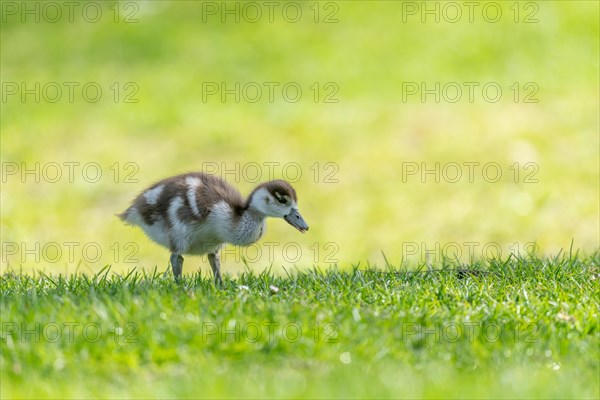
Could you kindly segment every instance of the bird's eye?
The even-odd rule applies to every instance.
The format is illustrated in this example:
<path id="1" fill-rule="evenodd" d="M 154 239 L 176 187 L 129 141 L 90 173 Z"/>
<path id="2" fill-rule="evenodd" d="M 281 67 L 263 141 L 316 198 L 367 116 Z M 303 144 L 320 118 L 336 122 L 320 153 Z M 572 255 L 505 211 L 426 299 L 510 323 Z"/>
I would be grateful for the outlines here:
<path id="1" fill-rule="evenodd" d="M 277 199 L 279 203 L 284 204 L 286 203 L 286 199 L 283 197 L 281 197 Z"/>

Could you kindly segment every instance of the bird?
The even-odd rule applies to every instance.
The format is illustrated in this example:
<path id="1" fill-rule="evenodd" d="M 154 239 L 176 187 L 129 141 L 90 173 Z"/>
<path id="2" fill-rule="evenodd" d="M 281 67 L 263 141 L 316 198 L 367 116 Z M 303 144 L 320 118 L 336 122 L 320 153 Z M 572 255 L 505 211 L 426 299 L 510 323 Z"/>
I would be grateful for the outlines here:
<path id="1" fill-rule="evenodd" d="M 181 281 L 184 260 L 183 255 L 207 255 L 217 285 L 222 285 L 219 250 L 227 243 L 238 246 L 248 246 L 259 240 L 265 233 L 267 217 L 281 218 L 302 233 L 307 232 L 309 228 L 299 211 L 297 194 L 291 184 L 284 180 L 273 180 L 261 183 L 244 199 L 238 190 L 224 180 L 217 176 L 201 172 L 190 172 L 161 180 L 142 191 L 125 211 L 117 215 L 125 224 L 140 227 L 151 240 L 171 251 L 170 262 L 175 281 Z"/>

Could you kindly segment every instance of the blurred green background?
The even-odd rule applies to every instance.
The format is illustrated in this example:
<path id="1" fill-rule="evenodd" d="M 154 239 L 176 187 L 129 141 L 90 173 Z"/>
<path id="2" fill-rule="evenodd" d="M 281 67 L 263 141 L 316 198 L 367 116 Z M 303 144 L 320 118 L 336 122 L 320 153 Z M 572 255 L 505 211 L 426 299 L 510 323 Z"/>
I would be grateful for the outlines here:
<path id="1" fill-rule="evenodd" d="M 243 269 L 242 254 L 252 269 L 261 270 L 271 265 L 278 274 L 285 268 L 355 264 L 384 266 L 383 250 L 389 263 L 436 261 L 444 253 L 485 257 L 484 248 L 524 251 L 535 241 L 537 254 L 549 254 L 571 245 L 588 253 L 599 247 L 599 62 L 598 2 L 572 1 L 478 3 L 470 18 L 467 6 L 458 2 L 463 16 L 455 23 L 455 11 L 442 2 L 367 1 L 275 3 L 274 10 L 260 1 L 261 18 L 245 3 L 179 1 L 99 2 L 89 10 L 81 3 L 70 18 L 67 7 L 58 2 L 63 16 L 39 3 L 38 17 L 24 13 L 20 1 L 2 3 L 1 48 L 2 99 L 1 132 L 2 185 L 1 203 L 2 269 L 41 269 L 54 272 L 95 271 L 110 263 L 115 270 L 167 268 L 168 253 L 114 217 L 144 188 L 162 177 L 219 165 L 217 173 L 240 168 L 224 177 L 247 195 L 255 184 L 242 173 L 244 166 L 259 164 L 262 178 L 268 178 L 271 162 L 275 178 L 294 176 L 298 166 L 302 174 L 295 183 L 302 212 L 312 229 L 303 236 L 281 221 L 270 221 L 262 246 L 229 252 L 222 269 L 229 274 Z M 250 84 L 237 102 L 234 95 L 209 94 L 206 89 L 223 84 L 229 89 Z M 428 90 L 440 83 L 440 99 L 406 91 L 423 83 Z M 481 88 L 488 83 L 503 90 L 497 102 L 487 101 Z M 286 100 L 281 89 L 288 83 L 303 90 L 297 102 Z M 209 268 L 198 258 L 186 262 L 185 272 Z M 438 162 L 440 177 L 421 175 L 423 168 L 433 170 Z M 95 103 L 84 97 L 95 97 L 94 87 L 101 87 L 102 97 Z M 451 183 L 457 165 L 461 166 L 462 177 Z M 502 13 L 497 22 L 490 22 L 497 5 Z M 477 163 L 471 183 L 467 163 Z M 465 81 L 475 84 L 472 102 Z M 454 103 L 456 86 L 463 88 L 462 96 Z M 503 173 L 497 182 L 492 181 L 497 167 Z M 274 86 L 273 102 L 264 83 Z M 39 173 L 23 174 L 24 169 L 35 169 L 38 162 Z M 264 90 L 254 103 L 256 85 Z M 416 165 L 420 170 L 412 176 L 405 173 Z M 62 176 L 55 183 L 55 162 Z M 73 165 L 74 176 L 70 183 L 68 165 Z M 66 85 L 74 85 L 72 102 Z M 275 243 L 271 255 L 264 242 Z M 82 94 L 82 88 L 91 82 L 93 87 Z M 493 165 L 484 177 L 482 166 Z M 99 166 L 102 176 L 92 181 Z"/>

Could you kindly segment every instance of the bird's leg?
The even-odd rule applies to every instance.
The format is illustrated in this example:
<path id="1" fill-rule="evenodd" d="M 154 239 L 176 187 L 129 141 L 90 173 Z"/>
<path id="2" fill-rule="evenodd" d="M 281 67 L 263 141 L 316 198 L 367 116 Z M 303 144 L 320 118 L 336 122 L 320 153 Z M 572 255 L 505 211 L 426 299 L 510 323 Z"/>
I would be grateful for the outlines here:
<path id="1" fill-rule="evenodd" d="M 212 269 L 215 279 L 215 283 L 221 285 L 222 281 L 220 271 L 220 257 L 218 252 L 214 252 L 216 253 L 209 253 L 208 255 L 208 259 Z"/>
<path id="2" fill-rule="evenodd" d="M 172 253 L 170 259 L 171 264 L 174 276 L 176 281 L 179 281 L 181 277 L 182 273 L 183 263 L 184 260 L 182 256 L 178 254 L 174 253 Z"/>

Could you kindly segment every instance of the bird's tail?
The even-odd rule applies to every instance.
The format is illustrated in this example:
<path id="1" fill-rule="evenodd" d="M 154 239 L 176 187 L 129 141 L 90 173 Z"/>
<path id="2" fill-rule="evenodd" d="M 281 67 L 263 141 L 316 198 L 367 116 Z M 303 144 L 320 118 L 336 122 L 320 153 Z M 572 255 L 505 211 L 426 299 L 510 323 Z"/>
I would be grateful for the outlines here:
<path id="1" fill-rule="evenodd" d="M 121 213 L 115 214 L 114 215 L 123 221 L 123 222 L 128 223 L 128 219 L 131 208 L 129 208 L 127 209 Z"/>

